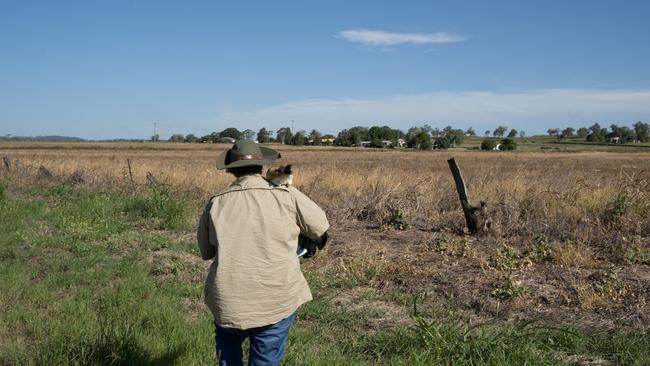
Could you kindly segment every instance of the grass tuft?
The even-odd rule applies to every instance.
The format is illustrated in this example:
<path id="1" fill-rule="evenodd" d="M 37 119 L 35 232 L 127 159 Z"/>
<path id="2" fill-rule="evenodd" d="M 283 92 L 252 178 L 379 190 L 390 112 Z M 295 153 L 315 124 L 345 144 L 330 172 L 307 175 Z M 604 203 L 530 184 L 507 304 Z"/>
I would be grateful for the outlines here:
<path id="1" fill-rule="evenodd" d="M 189 225 L 190 206 L 188 204 L 189 198 L 181 192 L 170 185 L 158 183 L 154 185 L 150 185 L 146 195 L 130 195 L 124 205 L 124 211 L 131 216 L 137 218 L 154 219 L 154 229 L 163 229 L 178 230 L 187 229 Z"/>

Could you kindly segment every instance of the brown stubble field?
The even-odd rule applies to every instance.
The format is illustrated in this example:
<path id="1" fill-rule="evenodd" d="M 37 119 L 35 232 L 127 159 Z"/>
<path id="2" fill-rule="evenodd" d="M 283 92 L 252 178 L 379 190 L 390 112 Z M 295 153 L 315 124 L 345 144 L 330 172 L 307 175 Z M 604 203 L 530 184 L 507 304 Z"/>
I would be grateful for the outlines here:
<path id="1" fill-rule="evenodd" d="M 646 331 L 650 320 L 650 309 L 646 302 L 650 294 L 650 153 L 552 152 L 411 151 L 325 148 L 293 148 L 274 145 L 282 154 L 284 163 L 294 164 L 294 184 L 326 209 L 332 225 L 332 240 L 324 254 L 304 263 L 306 273 L 335 282 L 341 289 L 333 300 L 335 306 L 379 308 L 386 315 L 377 327 L 399 325 L 409 320 L 406 304 L 417 295 L 432 303 L 462 311 L 480 319 L 528 319 L 554 324 L 573 324 L 590 329 Z M 76 182 L 88 188 L 131 185 L 131 176 L 138 189 L 146 189 L 148 172 L 156 179 L 192 193 L 197 218 L 206 199 L 232 181 L 230 176 L 213 168 L 216 155 L 229 146 L 193 144 L 0 144 L 0 155 L 19 161 L 18 168 L 25 185 L 39 182 L 39 166 L 45 166 L 54 176 L 40 181 Z M 464 219 L 446 160 L 455 156 L 463 172 L 472 201 L 486 201 L 492 224 L 488 234 L 473 237 L 464 232 Z M 127 158 L 131 161 L 132 175 L 128 173 Z"/>

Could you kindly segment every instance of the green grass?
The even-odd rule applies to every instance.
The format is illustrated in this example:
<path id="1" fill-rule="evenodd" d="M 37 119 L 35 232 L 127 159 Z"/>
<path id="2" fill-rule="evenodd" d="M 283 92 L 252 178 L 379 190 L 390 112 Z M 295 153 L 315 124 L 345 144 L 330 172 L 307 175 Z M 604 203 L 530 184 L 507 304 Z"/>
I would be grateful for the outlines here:
<path id="1" fill-rule="evenodd" d="M 110 189 L 91 191 L 71 186 L 35 187 L 20 188 L 10 182 L 3 182 L 0 188 L 0 364 L 41 365 L 65 364 L 82 365 L 194 365 L 215 364 L 213 326 L 208 311 L 187 309 L 186 303 L 201 304 L 204 268 L 188 258 L 199 256 L 192 234 L 192 225 L 201 210 L 200 204 L 168 187 L 159 191 L 148 189 L 137 191 Z M 462 314 L 443 310 L 430 299 L 419 299 L 417 312 L 410 310 L 409 295 L 391 291 L 370 293 L 363 295 L 392 303 L 414 313 L 410 323 L 388 329 L 377 329 L 367 326 L 374 317 L 381 315 L 377 309 L 335 306 L 332 299 L 339 293 L 363 285 L 368 274 L 350 283 L 333 278 L 322 278 L 306 272 L 315 299 L 299 309 L 298 320 L 290 333 L 286 365 L 356 365 L 379 364 L 412 365 L 543 365 L 572 364 L 574 355 L 586 360 L 604 360 L 623 365 L 650 365 L 650 339 L 643 335 L 588 334 L 576 329 L 557 329 L 530 324 L 491 323 L 475 325 Z M 179 255 L 166 261 L 161 253 Z"/>
<path id="2" fill-rule="evenodd" d="M 124 211 L 123 192 L 85 192 L 61 185 L 50 189 L 32 190 L 17 199 L 5 200 L 0 220 L 4 223 L 0 230 L 1 266 L 0 304 L 2 311 L 2 348 L 0 354 L 0 364 L 157 364 L 175 360 L 179 363 L 201 363 L 205 353 L 212 350 L 209 322 L 192 322 L 186 319 L 178 297 L 179 289 L 168 283 L 158 283 L 143 263 L 146 255 L 154 249 L 148 245 L 143 245 L 137 227 L 148 218 L 132 221 L 129 213 Z M 201 297 L 201 289 L 195 286 L 192 296 Z M 158 233 L 158 242 L 165 242 L 164 236 Z"/>

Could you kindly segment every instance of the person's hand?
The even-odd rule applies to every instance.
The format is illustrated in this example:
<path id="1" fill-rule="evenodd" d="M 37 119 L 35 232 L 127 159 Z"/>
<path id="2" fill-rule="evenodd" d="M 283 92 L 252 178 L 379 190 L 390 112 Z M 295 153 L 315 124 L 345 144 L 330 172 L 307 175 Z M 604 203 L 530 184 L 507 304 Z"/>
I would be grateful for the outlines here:
<path id="1" fill-rule="evenodd" d="M 316 255 L 318 250 L 322 250 L 325 246 L 329 238 L 329 235 L 326 231 L 318 240 L 313 240 L 302 234 L 299 235 L 299 245 L 308 251 L 303 255 L 303 258 L 310 258 Z"/>

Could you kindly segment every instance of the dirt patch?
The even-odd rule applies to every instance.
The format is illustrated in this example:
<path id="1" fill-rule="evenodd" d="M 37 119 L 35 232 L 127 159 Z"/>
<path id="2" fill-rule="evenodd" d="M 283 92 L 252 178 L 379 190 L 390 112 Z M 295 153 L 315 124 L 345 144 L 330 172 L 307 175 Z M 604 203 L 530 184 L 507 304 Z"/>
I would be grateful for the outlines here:
<path id="1" fill-rule="evenodd" d="M 490 237 L 473 238 L 451 233 L 416 230 L 383 230 L 365 225 L 361 222 L 350 222 L 344 226 L 331 229 L 331 241 L 326 250 L 310 262 L 303 262 L 303 269 L 323 274 L 349 288 L 333 299 L 333 305 L 354 310 L 376 309 L 379 315 L 368 327 L 397 325 L 408 322 L 408 310 L 403 306 L 362 297 L 366 289 L 385 292 L 396 291 L 406 296 L 427 293 L 432 301 L 484 318 L 533 320 L 544 324 L 571 325 L 594 331 L 647 331 L 650 318 L 650 308 L 646 305 L 650 293 L 650 266 L 643 264 L 630 264 L 613 267 L 607 261 L 586 262 L 589 266 L 581 267 L 578 260 L 574 266 L 560 265 L 533 244 L 530 238 L 507 239 Z"/>
<path id="2" fill-rule="evenodd" d="M 200 257 L 186 252 L 162 249 L 154 252 L 144 260 L 146 265 L 150 268 L 150 274 L 160 281 L 178 280 L 195 284 L 203 284 L 210 265 L 210 261 L 203 261 Z"/>
<path id="3" fill-rule="evenodd" d="M 393 302 L 377 299 L 370 295 L 362 288 L 358 288 L 341 292 L 331 299 L 331 304 L 336 308 L 359 314 L 368 319 L 364 326 L 371 331 L 382 331 L 388 329 L 396 328 L 410 323 L 410 318 L 407 308 Z"/>
<path id="4" fill-rule="evenodd" d="M 572 355 L 564 357 L 566 362 L 577 365 L 582 366 L 608 366 L 613 364 L 609 361 L 598 358 L 591 357 L 586 355 Z"/>
<path id="5" fill-rule="evenodd" d="M 203 317 L 208 316 L 212 316 L 208 308 L 201 299 L 182 298 L 181 303 L 183 308 L 185 317 L 190 320 L 196 320 Z"/>

